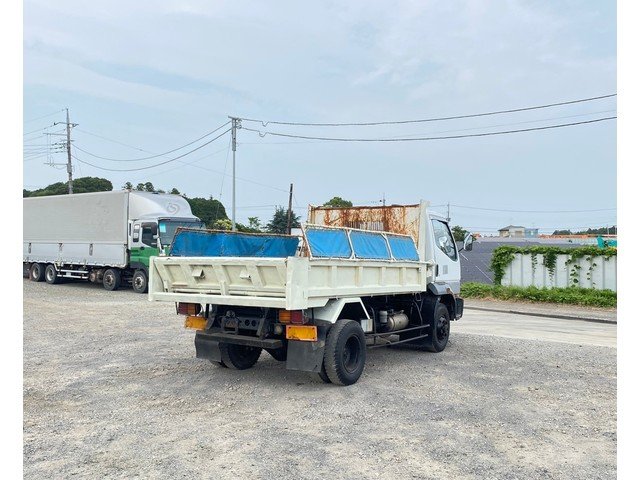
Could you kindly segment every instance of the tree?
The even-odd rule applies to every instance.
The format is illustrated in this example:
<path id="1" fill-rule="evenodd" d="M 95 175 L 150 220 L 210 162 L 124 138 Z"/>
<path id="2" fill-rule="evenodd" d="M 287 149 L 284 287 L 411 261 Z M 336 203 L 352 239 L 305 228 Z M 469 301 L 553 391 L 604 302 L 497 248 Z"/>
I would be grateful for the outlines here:
<path id="1" fill-rule="evenodd" d="M 347 207 L 353 207 L 353 203 L 338 196 L 335 196 L 328 201 L 323 204 L 323 206 L 336 207 L 342 208 Z"/>
<path id="2" fill-rule="evenodd" d="M 180 195 L 180 191 L 177 188 L 173 187 L 170 192 L 170 194 L 173 194 Z"/>
<path id="3" fill-rule="evenodd" d="M 123 190 L 133 190 L 133 186 L 131 182 L 126 182 L 122 187 Z"/>
<path id="4" fill-rule="evenodd" d="M 284 234 L 288 233 L 287 230 L 287 221 L 288 215 L 287 211 L 284 207 L 278 206 L 275 210 L 272 220 L 266 225 L 266 230 L 271 233 L 275 233 Z M 293 212 L 292 211 L 291 224 L 291 228 L 300 228 L 300 217 Z"/>
<path id="5" fill-rule="evenodd" d="M 73 180 L 73 189 L 74 193 L 83 193 L 98 192 L 113 191 L 113 184 L 107 179 L 96 177 L 81 177 Z M 23 190 L 23 197 L 49 196 L 52 195 L 63 195 L 68 194 L 68 184 L 65 182 L 57 182 L 46 187 L 33 191 Z"/>
<path id="6" fill-rule="evenodd" d="M 222 203 L 216 200 L 211 197 L 208 199 L 198 197 L 194 198 L 186 198 L 191 208 L 193 214 L 201 219 L 206 224 L 208 228 L 213 228 L 214 223 L 218 220 L 228 220 L 225 209 Z"/>
<path id="7" fill-rule="evenodd" d="M 248 231 L 256 233 L 260 232 L 262 229 L 261 220 L 257 217 L 250 217 L 248 218 L 248 222 L 247 231 Z"/>
<path id="8" fill-rule="evenodd" d="M 451 230 L 454 237 L 454 240 L 458 242 L 464 241 L 465 236 L 469 233 L 468 231 L 459 226 L 453 226 Z"/>
<path id="9" fill-rule="evenodd" d="M 216 230 L 220 230 L 231 231 L 232 229 L 232 224 L 231 220 L 227 219 L 218 219 L 212 223 L 207 227 Z"/>

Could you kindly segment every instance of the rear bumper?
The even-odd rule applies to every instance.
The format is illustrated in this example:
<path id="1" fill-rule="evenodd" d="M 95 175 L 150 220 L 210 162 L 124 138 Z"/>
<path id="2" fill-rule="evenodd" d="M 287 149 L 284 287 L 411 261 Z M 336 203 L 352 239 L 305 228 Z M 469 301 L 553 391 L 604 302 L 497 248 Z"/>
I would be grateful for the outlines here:
<path id="1" fill-rule="evenodd" d="M 286 348 L 286 369 L 291 370 L 297 370 L 313 372 L 321 372 L 325 343 L 328 327 L 324 326 L 318 326 L 318 341 L 313 342 L 292 340 L 286 341 L 279 339 L 261 339 L 257 337 L 244 335 L 238 335 L 230 333 L 197 331 L 195 337 L 196 357 L 218 362 L 222 361 L 220 349 L 220 344 L 223 343 L 256 347 L 272 350 Z"/>
<path id="2" fill-rule="evenodd" d="M 271 349 L 275 349 L 283 347 L 284 343 L 283 340 L 277 339 L 262 339 L 253 336 L 239 335 L 230 333 L 214 332 L 206 332 L 198 331 L 196 334 L 196 349 L 198 352 L 198 343 L 204 345 L 212 342 L 233 344 Z"/>

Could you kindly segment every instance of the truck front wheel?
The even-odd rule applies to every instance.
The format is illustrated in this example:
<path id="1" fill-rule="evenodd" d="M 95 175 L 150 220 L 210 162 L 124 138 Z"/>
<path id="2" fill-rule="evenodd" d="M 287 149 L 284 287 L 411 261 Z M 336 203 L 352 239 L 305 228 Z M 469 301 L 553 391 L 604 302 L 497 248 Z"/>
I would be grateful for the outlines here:
<path id="1" fill-rule="evenodd" d="M 103 281 L 103 285 L 106 290 L 111 291 L 116 290 L 120 287 L 121 283 L 121 275 L 119 270 L 115 269 L 108 269 L 104 272 Z"/>
<path id="2" fill-rule="evenodd" d="M 444 350 L 448 342 L 450 329 L 450 316 L 447 308 L 443 303 L 438 303 L 435 309 L 432 328 L 430 328 L 430 336 L 426 338 L 423 344 L 424 349 L 431 352 L 440 352 Z"/>
<path id="3" fill-rule="evenodd" d="M 133 290 L 137 293 L 147 293 L 148 289 L 148 282 L 146 273 L 142 270 L 135 270 L 132 280 L 132 286 Z"/>
<path id="4" fill-rule="evenodd" d="M 225 366 L 239 370 L 244 370 L 253 367 L 257 362 L 262 350 L 261 348 L 234 344 L 220 343 L 219 346 L 222 360 Z"/>
<path id="5" fill-rule="evenodd" d="M 324 366 L 328 377 L 332 383 L 340 385 L 350 385 L 356 383 L 360 377 L 364 369 L 366 357 L 366 346 L 364 333 L 359 323 L 352 320 L 343 319 L 336 322 L 329 331 L 325 348 L 324 361 Z"/>
<path id="6" fill-rule="evenodd" d="M 33 263 L 30 267 L 29 274 L 30 272 L 30 280 L 32 281 L 39 282 L 43 281 L 45 277 L 44 274 L 45 268 L 43 264 L 39 263 Z"/>

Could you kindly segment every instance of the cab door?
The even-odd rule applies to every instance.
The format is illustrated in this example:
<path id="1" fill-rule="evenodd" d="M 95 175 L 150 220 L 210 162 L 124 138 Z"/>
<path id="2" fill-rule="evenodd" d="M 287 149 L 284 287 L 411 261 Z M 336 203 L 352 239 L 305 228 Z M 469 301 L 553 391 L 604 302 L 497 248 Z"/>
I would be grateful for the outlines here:
<path id="1" fill-rule="evenodd" d="M 447 282 L 455 294 L 460 292 L 460 278 L 461 272 L 459 254 L 452 234 L 446 221 L 432 216 L 430 219 L 433 233 L 434 249 L 434 258 L 436 262 L 436 274 L 435 278 L 436 282 Z"/>
<path id="2" fill-rule="evenodd" d="M 153 222 L 134 222 L 132 225 L 132 230 L 130 242 L 130 264 L 132 268 L 139 268 L 144 267 L 148 269 L 149 263 L 149 257 L 153 256 L 157 256 L 159 251 L 157 247 L 158 230 L 157 223 Z"/>

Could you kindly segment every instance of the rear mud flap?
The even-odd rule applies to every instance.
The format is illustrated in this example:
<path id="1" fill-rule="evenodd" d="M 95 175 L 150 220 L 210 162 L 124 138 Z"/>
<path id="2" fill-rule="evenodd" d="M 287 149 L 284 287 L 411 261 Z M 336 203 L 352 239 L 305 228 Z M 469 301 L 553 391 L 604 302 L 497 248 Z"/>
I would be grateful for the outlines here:
<path id="1" fill-rule="evenodd" d="M 195 338 L 196 358 L 207 359 L 214 361 L 220 362 L 222 361 L 221 354 L 219 347 L 219 342 L 208 337 L 207 336 L 196 333 Z"/>
<path id="2" fill-rule="evenodd" d="M 328 328 L 324 326 L 318 326 L 318 340 L 314 342 L 306 341 L 289 340 L 287 344 L 287 353 L 286 368 L 289 370 L 297 370 L 317 373 L 321 371 L 323 362 L 326 339 Z"/>

